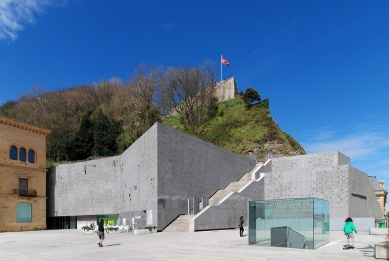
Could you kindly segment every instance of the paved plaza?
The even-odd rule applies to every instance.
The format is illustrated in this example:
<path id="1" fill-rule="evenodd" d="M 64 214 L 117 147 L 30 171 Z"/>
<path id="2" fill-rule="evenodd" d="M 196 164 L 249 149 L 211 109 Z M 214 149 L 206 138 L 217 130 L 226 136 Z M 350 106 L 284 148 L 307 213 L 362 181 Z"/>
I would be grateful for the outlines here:
<path id="1" fill-rule="evenodd" d="M 123 233 L 107 234 L 104 243 L 104 247 L 98 248 L 98 235 L 88 235 L 78 230 L 54 230 L 19 232 L 6 232 L 0 233 L 0 260 L 64 260 L 68 261 L 87 260 L 186 260 L 301 260 L 374 260 L 374 244 L 384 241 L 384 235 L 371 235 L 363 231 L 356 234 L 356 250 L 343 250 L 342 246 L 345 242 L 345 235 L 340 231 L 331 232 L 331 242 L 316 250 L 291 249 L 271 247 L 261 247 L 253 245 L 248 245 L 247 228 L 244 237 L 240 237 L 237 229 L 188 233 L 190 232 L 165 232 L 141 235 L 135 235 L 131 233 Z"/>

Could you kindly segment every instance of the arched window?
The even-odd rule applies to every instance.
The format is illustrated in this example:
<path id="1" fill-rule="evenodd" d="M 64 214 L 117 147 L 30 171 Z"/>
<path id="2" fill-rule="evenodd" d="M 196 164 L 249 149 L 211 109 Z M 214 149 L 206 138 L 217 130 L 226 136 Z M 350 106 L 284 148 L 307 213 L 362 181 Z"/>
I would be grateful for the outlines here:
<path id="1" fill-rule="evenodd" d="M 22 147 L 21 149 L 20 147 L 19 156 L 20 161 L 25 162 L 26 162 L 26 149 Z"/>
<path id="2" fill-rule="evenodd" d="M 16 206 L 16 222 L 20 223 L 21 222 L 32 222 L 32 209 L 31 204 L 27 203 L 18 203 Z"/>
<path id="3" fill-rule="evenodd" d="M 31 163 L 35 163 L 35 153 L 34 151 L 30 149 L 28 153 L 28 162 Z"/>
<path id="4" fill-rule="evenodd" d="M 10 159 L 13 160 L 17 160 L 17 150 L 16 146 L 11 146 L 10 151 Z"/>

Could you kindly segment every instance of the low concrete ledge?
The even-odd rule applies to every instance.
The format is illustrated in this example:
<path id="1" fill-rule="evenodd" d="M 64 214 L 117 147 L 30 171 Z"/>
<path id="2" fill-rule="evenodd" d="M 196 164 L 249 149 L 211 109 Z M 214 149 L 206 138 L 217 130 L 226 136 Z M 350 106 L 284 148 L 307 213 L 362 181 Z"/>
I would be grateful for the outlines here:
<path id="1" fill-rule="evenodd" d="M 389 258 L 389 245 L 383 244 L 384 243 L 380 244 L 375 244 L 374 247 L 374 257 L 377 259 L 383 259 L 388 260 Z"/>
<path id="2" fill-rule="evenodd" d="M 388 228 L 370 228 L 369 230 L 369 234 L 372 235 L 384 235 L 388 234 Z"/>

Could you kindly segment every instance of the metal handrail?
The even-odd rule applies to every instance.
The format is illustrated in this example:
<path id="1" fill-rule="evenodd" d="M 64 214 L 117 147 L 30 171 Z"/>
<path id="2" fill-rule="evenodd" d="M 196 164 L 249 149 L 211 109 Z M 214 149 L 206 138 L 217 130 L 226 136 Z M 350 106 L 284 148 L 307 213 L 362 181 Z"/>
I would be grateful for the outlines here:
<path id="1" fill-rule="evenodd" d="M 37 195 L 37 191 L 35 190 L 19 189 L 13 189 L 13 193 L 18 195 L 21 196 L 25 196 L 36 197 Z"/>

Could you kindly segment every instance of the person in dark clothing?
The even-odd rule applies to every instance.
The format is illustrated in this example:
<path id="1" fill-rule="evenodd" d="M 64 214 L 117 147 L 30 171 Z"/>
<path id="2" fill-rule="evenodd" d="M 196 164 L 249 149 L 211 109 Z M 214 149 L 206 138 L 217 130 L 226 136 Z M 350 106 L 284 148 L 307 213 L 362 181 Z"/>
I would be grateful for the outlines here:
<path id="1" fill-rule="evenodd" d="M 240 237 L 243 237 L 244 227 L 243 229 L 244 220 L 242 215 L 240 218 L 239 224 L 240 230 Z"/>
<path id="2" fill-rule="evenodd" d="M 98 231 L 100 242 L 98 243 L 99 247 L 103 247 L 103 244 L 102 243 L 105 238 L 104 232 L 105 230 L 104 226 L 104 222 L 103 219 L 99 219 L 101 220 L 97 223 L 98 227 Z"/>

